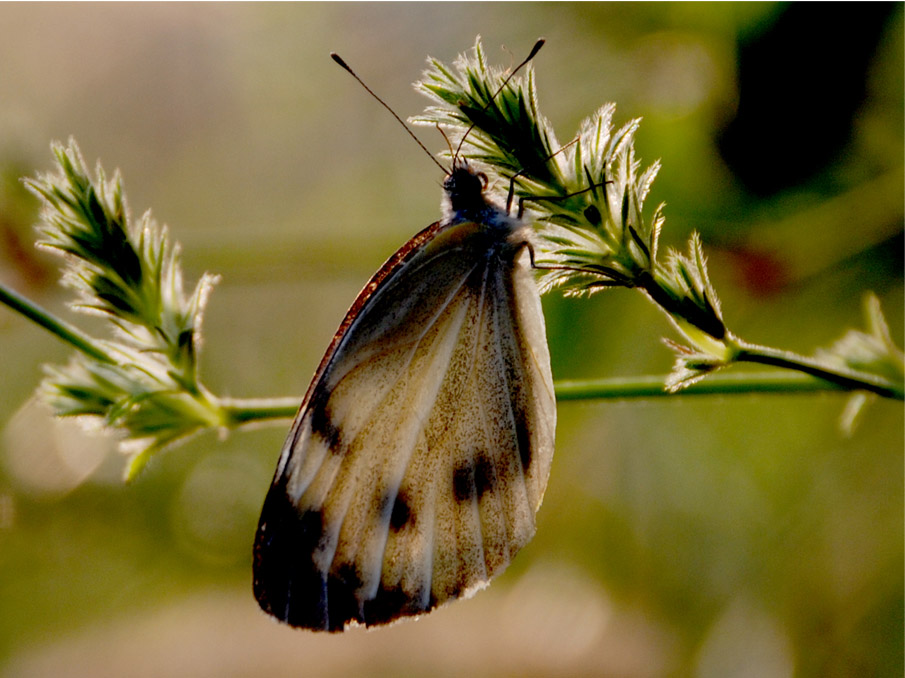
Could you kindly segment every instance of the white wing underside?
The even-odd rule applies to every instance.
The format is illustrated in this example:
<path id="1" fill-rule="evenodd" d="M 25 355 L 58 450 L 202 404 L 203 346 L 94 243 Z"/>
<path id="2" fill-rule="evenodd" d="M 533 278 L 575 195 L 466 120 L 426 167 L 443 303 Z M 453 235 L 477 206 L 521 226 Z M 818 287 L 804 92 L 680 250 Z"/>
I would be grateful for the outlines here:
<path id="1" fill-rule="evenodd" d="M 429 243 L 393 271 L 357 314 L 312 388 L 287 440 L 272 491 L 285 496 L 267 499 L 274 506 L 291 506 L 300 528 L 290 532 L 300 544 L 271 546 L 303 562 L 268 572 L 264 552 L 256 557 L 256 592 L 262 592 L 274 614 L 296 625 L 340 631 L 347 622 L 378 624 L 427 611 L 450 599 L 467 595 L 501 572 L 535 533 L 535 514 L 543 497 L 553 452 L 555 406 L 543 318 L 526 248 L 478 240 L 476 225 L 470 222 L 447 227 L 445 237 L 462 245 Z M 266 504 L 258 541 L 278 538 L 274 529 L 268 534 Z M 274 508 L 272 521 L 285 533 L 285 518 Z"/>

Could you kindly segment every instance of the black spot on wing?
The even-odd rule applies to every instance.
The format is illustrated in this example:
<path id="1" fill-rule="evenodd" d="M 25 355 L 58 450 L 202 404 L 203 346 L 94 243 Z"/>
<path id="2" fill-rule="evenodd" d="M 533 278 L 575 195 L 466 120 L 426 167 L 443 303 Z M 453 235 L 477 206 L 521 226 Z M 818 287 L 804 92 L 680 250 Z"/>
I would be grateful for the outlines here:
<path id="1" fill-rule="evenodd" d="M 409 522 L 414 520 L 414 516 L 412 513 L 407 496 L 403 492 L 399 492 L 396 496 L 390 517 L 390 525 L 392 529 L 397 531 L 406 526 Z"/>
<path id="2" fill-rule="evenodd" d="M 522 387 L 522 371 L 514 366 L 512 356 L 506 356 L 507 364 L 507 380 L 510 391 L 510 406 L 515 426 L 516 443 L 523 471 L 527 472 L 533 460 L 533 455 L 531 433 L 531 414 L 526 408 L 526 395 Z"/>
<path id="3" fill-rule="evenodd" d="M 519 327 L 518 313 L 506 314 L 506 319 L 512 324 L 511 329 L 512 343 L 501 347 L 506 365 L 507 382 L 510 390 L 510 404 L 516 429 L 516 440 L 523 471 L 527 472 L 533 460 L 533 454 L 531 434 L 531 413 L 526 409 L 530 394 L 525 392 L 523 385 L 524 375 L 523 357 L 530 353 L 530 349 L 522 344 L 522 334 Z M 510 308 L 515 307 L 515 297 L 514 280 L 507 276 L 505 288 Z"/>
<path id="4" fill-rule="evenodd" d="M 319 570 L 312 557 L 321 539 L 324 529 L 322 513 L 314 510 L 299 512 L 286 493 L 284 481 L 273 484 L 265 499 L 254 547 L 254 594 L 262 609 L 291 625 L 313 629 L 328 629 L 326 573 Z"/>
<path id="5" fill-rule="evenodd" d="M 429 611 L 437 604 L 435 600 L 424 601 L 424 596 L 419 592 L 413 595 L 407 594 L 401 587 L 381 585 L 374 598 L 366 602 L 364 606 L 364 618 L 367 626 L 387 623 L 401 617 L 421 614 Z"/>
<path id="6" fill-rule="evenodd" d="M 328 614 L 329 619 L 328 630 L 335 631 L 341 631 L 349 621 L 364 622 L 362 606 L 358 596 L 362 581 L 360 576 L 354 565 L 344 563 L 337 568 L 335 574 L 330 575 L 327 586 Z"/>
<path id="7" fill-rule="evenodd" d="M 474 455 L 474 477 L 475 487 L 478 497 L 482 498 L 486 493 L 494 490 L 496 485 L 496 476 L 493 462 L 487 454 L 483 452 L 476 452 Z"/>
<path id="8" fill-rule="evenodd" d="M 467 502 L 473 500 L 477 493 L 475 482 L 475 467 L 471 460 L 466 460 L 457 464 L 453 471 L 452 483 L 453 495 L 456 501 L 461 502 Z"/>
<path id="9" fill-rule="evenodd" d="M 341 440 L 342 436 L 339 427 L 334 424 L 328 406 L 329 391 L 321 385 L 317 385 L 308 405 L 312 433 L 324 440 L 332 453 L 337 454 L 342 452 Z"/>
<path id="10" fill-rule="evenodd" d="M 513 410 L 516 421 L 516 433 L 519 452 L 523 470 L 527 472 L 533 460 L 533 452 L 530 431 L 530 419 L 529 415 L 519 404 L 519 402 L 513 402 Z"/>
<path id="11" fill-rule="evenodd" d="M 407 606 L 411 604 L 411 600 L 400 587 L 381 587 L 374 598 L 365 603 L 365 620 L 370 625 L 386 623 L 406 614 L 405 610 Z"/>

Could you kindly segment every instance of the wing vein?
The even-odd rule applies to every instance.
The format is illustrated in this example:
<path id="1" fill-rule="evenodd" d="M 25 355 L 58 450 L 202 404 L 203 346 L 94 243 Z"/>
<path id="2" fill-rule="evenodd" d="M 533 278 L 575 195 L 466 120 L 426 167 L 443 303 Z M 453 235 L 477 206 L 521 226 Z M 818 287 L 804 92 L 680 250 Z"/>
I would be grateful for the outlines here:
<path id="1" fill-rule="evenodd" d="M 374 405 L 369 412 L 362 430 L 367 430 L 375 412 L 380 410 L 386 403 L 395 389 L 409 374 L 412 362 L 424 340 L 440 319 L 460 295 L 468 280 L 478 264 L 467 271 L 443 302 L 440 309 L 431 317 L 417 337 L 410 342 L 412 344 L 403 367 L 382 397 Z M 342 515 L 330 532 L 340 535 L 356 493 L 351 491 L 344 506 Z M 398 492 L 404 472 L 410 461 L 415 446 L 409 446 L 408 455 L 400 464 L 404 471 L 393 478 L 393 485 L 391 494 L 395 496 Z M 380 559 L 374 561 L 376 566 L 382 566 L 383 556 L 385 552 L 389 526 L 388 522 L 382 521 L 380 534 L 383 541 Z M 336 559 L 339 542 L 337 537 L 330 558 L 330 571 L 336 566 Z M 420 416 L 418 422 L 418 430 L 423 431 L 427 418 Z M 327 494 L 333 491 L 338 474 L 332 479 Z M 457 331 L 461 331 L 462 320 L 460 318 Z M 400 416 L 408 416 L 412 413 L 399 412 Z M 443 372 L 444 377 L 448 371 L 448 367 Z M 432 400 L 436 401 L 436 392 Z M 352 372 L 351 370 L 343 378 Z M 428 411 L 432 408 L 424 408 Z"/>
<path id="2" fill-rule="evenodd" d="M 493 479 L 490 484 L 494 489 L 498 487 L 499 479 L 503 477 L 499 457 L 499 453 L 489 449 L 486 457 Z M 483 502 L 493 502 L 495 511 L 489 511 L 501 516 L 505 515 L 504 503 L 502 496 L 502 487 L 497 491 L 493 491 L 479 499 Z M 485 335 L 492 322 L 496 335 L 499 335 L 499 329 L 498 310 L 491 299 L 489 323 L 481 322 L 481 333 Z M 481 411 L 481 429 L 485 439 L 491 438 L 488 426 L 487 408 L 483 401 L 479 400 L 479 407 Z M 493 351 L 492 358 L 504 365 L 503 357 L 500 352 L 501 343 L 497 341 L 491 343 L 490 347 Z M 513 538 L 507 520 L 501 521 L 506 543 L 510 543 Z M 477 360 L 473 366 L 473 373 L 477 379 Z M 485 572 L 489 567 L 485 549 Z"/>
<path id="3" fill-rule="evenodd" d="M 511 340 L 517 329 L 513 325 L 515 321 L 513 314 L 505 314 L 497 312 L 495 317 L 497 332 L 501 339 L 505 336 L 509 343 L 509 347 L 504 347 L 502 340 L 498 343 L 501 353 L 501 357 L 507 369 L 501 369 L 502 378 L 505 384 L 505 392 L 512 394 L 511 376 L 509 372 L 509 362 L 503 354 L 504 350 L 514 351 L 517 356 L 521 352 L 518 345 L 513 346 Z M 517 429 L 519 425 L 519 417 L 514 408 L 514 399 L 510 397 L 506 404 L 513 434 L 513 440 L 516 450 L 515 459 L 521 472 L 519 474 L 526 504 L 530 512 L 532 505 L 527 483 L 526 470 L 522 462 L 522 452 Z M 514 291 L 509 285 L 503 285 L 506 292 L 504 299 L 508 305 L 515 306 L 516 300 L 510 297 Z M 507 325 L 505 335 L 502 330 L 501 323 L 504 319 Z"/>
<path id="4" fill-rule="evenodd" d="M 424 330 L 410 342 L 411 346 L 403 367 L 399 370 L 396 378 L 386 389 L 383 397 L 375 401 L 364 419 L 365 423 L 361 430 L 366 430 L 373 418 L 374 412 L 378 410 L 384 405 L 394 389 L 407 374 L 412 361 L 422 341 L 461 291 L 467 277 L 459 284 L 453 290 L 444 301 L 441 307 L 426 324 Z M 333 491 L 340 468 L 338 464 L 326 489 L 325 496 Z M 362 364 L 358 363 L 346 371 L 333 387 L 334 390 Z M 312 474 L 304 488 L 300 490 L 299 496 L 303 496 L 314 479 L 317 475 L 317 469 Z M 390 353 L 394 348 L 387 348 L 386 350 L 369 357 L 369 360 Z M 360 431 L 347 443 L 351 446 L 359 437 Z M 343 514 L 349 509 L 347 505 Z M 322 467 L 318 465 L 318 470 Z"/>
<path id="5" fill-rule="evenodd" d="M 478 350 L 484 335 L 485 302 L 487 298 L 488 279 L 491 274 L 494 263 L 489 256 L 484 260 L 485 264 L 479 296 L 476 303 L 478 315 L 476 326 L 477 330 L 471 352 L 472 360 L 468 381 L 475 383 L 477 378 Z M 484 537 L 480 511 L 478 491 L 475 474 L 477 468 L 475 450 L 472 445 L 466 450 L 467 460 L 472 470 L 471 477 L 471 505 L 477 531 L 477 540 L 480 550 L 480 559 L 484 566 L 484 575 L 481 579 L 487 581 L 487 555 L 484 548 Z M 460 388 L 465 389 L 464 385 Z"/>

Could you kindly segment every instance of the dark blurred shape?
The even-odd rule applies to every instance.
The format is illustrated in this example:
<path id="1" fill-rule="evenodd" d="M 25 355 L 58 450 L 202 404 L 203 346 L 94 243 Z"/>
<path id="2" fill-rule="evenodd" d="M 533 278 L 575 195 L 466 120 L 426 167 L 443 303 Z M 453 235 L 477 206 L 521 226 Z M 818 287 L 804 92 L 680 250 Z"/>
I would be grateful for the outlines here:
<path id="1" fill-rule="evenodd" d="M 46 252 L 42 252 L 34 246 L 35 235 L 34 224 L 37 218 L 38 201 L 26 188 L 21 178 L 35 173 L 30 165 L 22 161 L 4 159 L 0 164 L 0 280 L 29 293 L 41 293 L 53 285 L 56 279 L 55 267 Z"/>
<path id="2" fill-rule="evenodd" d="M 745 246 L 741 246 L 727 252 L 732 256 L 737 283 L 742 286 L 750 293 L 759 297 L 769 296 L 783 292 L 793 279 L 793 272 L 789 270 L 789 265 L 772 251 L 761 251 Z"/>
<path id="3" fill-rule="evenodd" d="M 837 156 L 849 139 L 854 116 L 864 100 L 867 72 L 888 21 L 900 7 L 900 3 L 791 3 L 783 8 L 764 29 L 743 40 L 739 50 L 739 102 L 737 115 L 720 134 L 719 147 L 725 160 L 740 181 L 755 194 L 768 196 L 806 181 Z"/>

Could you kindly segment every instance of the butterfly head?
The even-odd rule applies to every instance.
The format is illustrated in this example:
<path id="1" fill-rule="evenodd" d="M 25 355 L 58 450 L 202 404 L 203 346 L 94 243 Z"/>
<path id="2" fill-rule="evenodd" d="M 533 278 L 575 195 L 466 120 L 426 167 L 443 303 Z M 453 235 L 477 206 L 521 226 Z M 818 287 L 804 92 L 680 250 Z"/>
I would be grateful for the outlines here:
<path id="1" fill-rule="evenodd" d="M 445 206 L 448 213 L 461 215 L 478 214 L 487 208 L 487 201 L 483 194 L 488 184 L 487 176 L 483 173 L 472 170 L 465 162 L 455 164 L 452 170 L 444 179 L 443 186 L 446 196 Z"/>

